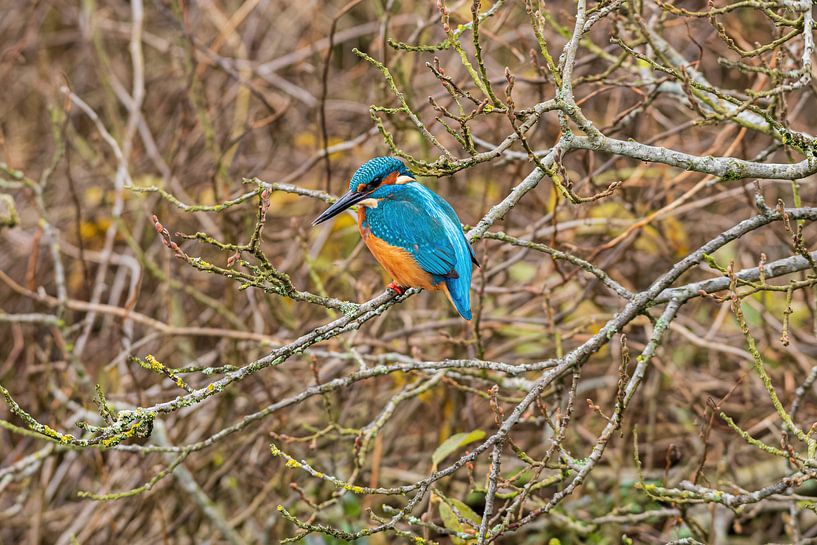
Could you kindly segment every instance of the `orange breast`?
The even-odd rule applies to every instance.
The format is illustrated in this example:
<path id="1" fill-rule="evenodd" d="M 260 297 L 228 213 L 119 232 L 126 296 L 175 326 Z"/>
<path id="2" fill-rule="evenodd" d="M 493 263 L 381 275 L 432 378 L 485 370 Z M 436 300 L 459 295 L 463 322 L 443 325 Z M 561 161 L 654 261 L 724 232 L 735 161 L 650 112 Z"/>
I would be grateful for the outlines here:
<path id="1" fill-rule="evenodd" d="M 432 285 L 432 275 L 420 268 L 411 254 L 403 249 L 389 244 L 373 235 L 370 230 L 363 227 L 363 221 L 365 217 L 365 207 L 358 208 L 358 226 L 364 242 L 374 257 L 399 285 L 406 287 L 417 287 L 429 290 L 436 290 L 445 284 L 441 283 L 436 286 Z"/>

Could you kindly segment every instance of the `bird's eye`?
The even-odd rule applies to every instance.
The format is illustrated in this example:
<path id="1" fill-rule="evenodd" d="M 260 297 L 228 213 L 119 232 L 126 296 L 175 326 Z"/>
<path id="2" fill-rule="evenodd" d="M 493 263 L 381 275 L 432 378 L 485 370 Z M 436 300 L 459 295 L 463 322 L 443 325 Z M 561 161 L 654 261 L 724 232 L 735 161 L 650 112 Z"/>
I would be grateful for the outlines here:
<path id="1" fill-rule="evenodd" d="M 382 177 L 375 178 L 368 183 L 363 183 L 358 186 L 356 191 L 362 193 L 371 191 L 377 188 L 382 182 Z"/>

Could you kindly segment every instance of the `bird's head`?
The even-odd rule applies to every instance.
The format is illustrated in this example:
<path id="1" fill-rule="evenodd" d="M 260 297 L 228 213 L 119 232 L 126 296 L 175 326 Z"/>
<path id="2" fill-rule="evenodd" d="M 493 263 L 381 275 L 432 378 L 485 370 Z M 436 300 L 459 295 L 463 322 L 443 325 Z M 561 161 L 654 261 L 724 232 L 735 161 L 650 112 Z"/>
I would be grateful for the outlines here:
<path id="1" fill-rule="evenodd" d="M 395 190 L 394 186 L 414 182 L 414 176 L 404 163 L 397 158 L 384 156 L 371 159 L 362 165 L 351 178 L 349 191 L 345 194 L 313 221 L 313 225 L 317 225 L 339 214 L 355 204 L 372 205 L 376 206 L 378 199 L 382 198 Z"/>

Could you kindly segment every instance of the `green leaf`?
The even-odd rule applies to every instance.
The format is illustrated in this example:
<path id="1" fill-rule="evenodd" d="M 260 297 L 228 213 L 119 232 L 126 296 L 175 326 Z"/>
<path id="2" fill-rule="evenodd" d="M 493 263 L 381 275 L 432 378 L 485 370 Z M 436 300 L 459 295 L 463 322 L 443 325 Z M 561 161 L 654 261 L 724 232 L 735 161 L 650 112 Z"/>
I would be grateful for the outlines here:
<path id="1" fill-rule="evenodd" d="M 455 499 L 447 499 L 447 501 L 440 501 L 439 506 L 439 513 L 445 528 L 457 532 L 471 534 L 475 534 L 474 528 L 466 524 L 461 523 L 460 519 L 468 520 L 474 523 L 478 527 L 481 522 L 481 517 L 474 512 L 467 504 Z M 452 535 L 451 540 L 454 545 L 463 545 L 473 540 L 465 540 Z"/>
<path id="2" fill-rule="evenodd" d="M 475 430 L 467 433 L 458 433 L 451 436 L 438 446 L 432 455 L 432 463 L 435 468 L 448 456 L 465 446 L 476 441 L 482 440 L 486 434 L 483 430 Z"/>
<path id="3" fill-rule="evenodd" d="M 345 516 L 352 519 L 357 519 L 361 513 L 361 505 L 356 495 L 352 494 L 344 494 L 341 498 L 341 503 L 343 510 Z"/>

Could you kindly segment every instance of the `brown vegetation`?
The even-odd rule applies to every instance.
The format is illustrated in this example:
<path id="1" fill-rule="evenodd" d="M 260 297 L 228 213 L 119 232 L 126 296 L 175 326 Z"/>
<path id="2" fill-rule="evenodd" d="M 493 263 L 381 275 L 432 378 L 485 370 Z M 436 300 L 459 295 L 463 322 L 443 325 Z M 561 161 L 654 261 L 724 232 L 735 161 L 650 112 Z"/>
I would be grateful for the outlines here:
<path id="1" fill-rule="evenodd" d="M 808 0 L 684 1 L 413 1 L 288 2 L 275 0 L 83 2 L 6 0 L 0 14 L 0 395 L 0 543 L 341 543 L 467 543 L 712 543 L 813 542 L 817 535 L 815 510 L 817 337 L 817 86 L 814 81 L 814 7 Z M 387 280 L 363 247 L 350 216 L 313 230 L 309 223 L 346 185 L 358 164 L 383 154 L 396 154 L 458 210 L 481 263 L 473 281 L 474 321 L 460 320 L 441 295 L 383 291 Z"/>

